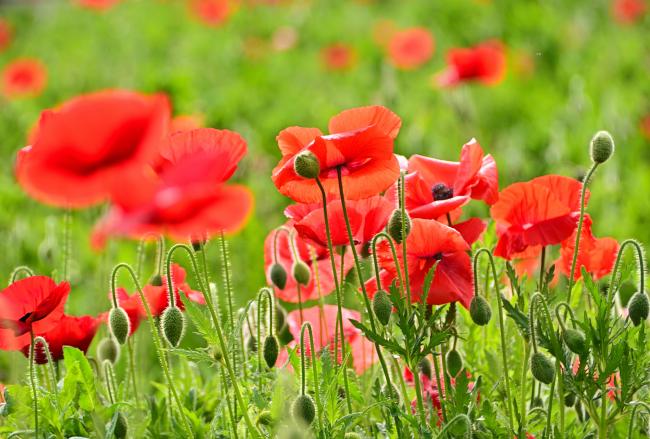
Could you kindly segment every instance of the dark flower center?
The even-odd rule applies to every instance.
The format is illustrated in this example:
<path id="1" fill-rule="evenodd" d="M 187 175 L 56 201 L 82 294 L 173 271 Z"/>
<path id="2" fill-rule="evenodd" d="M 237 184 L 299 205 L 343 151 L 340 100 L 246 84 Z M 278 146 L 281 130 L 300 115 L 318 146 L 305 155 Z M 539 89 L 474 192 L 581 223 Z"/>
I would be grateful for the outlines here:
<path id="1" fill-rule="evenodd" d="M 449 199 L 453 197 L 453 189 L 449 187 L 443 183 L 436 183 L 432 188 L 432 194 L 435 201 L 445 200 Z"/>

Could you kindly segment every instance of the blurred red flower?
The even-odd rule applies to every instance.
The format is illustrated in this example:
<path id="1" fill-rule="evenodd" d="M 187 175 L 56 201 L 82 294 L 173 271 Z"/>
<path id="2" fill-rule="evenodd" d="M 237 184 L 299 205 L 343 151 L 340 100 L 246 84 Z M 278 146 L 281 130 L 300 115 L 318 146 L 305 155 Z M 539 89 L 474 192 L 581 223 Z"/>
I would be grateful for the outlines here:
<path id="1" fill-rule="evenodd" d="M 646 0 L 613 0 L 611 8 L 612 15 L 616 21 L 622 24 L 632 24 L 644 16 L 647 10 L 647 5 Z"/>
<path id="2" fill-rule="evenodd" d="M 0 52 L 4 51 L 8 47 L 12 40 L 12 28 L 8 21 L 4 20 L 5 19 L 0 18 Z"/>
<path id="3" fill-rule="evenodd" d="M 347 44 L 343 43 L 336 43 L 325 47 L 321 51 L 321 59 L 325 68 L 334 71 L 350 70 L 355 65 L 357 56 L 354 48 Z"/>
<path id="4" fill-rule="evenodd" d="M 410 284 L 412 302 L 418 302 L 426 287 L 424 283 L 427 274 L 437 261 L 438 264 L 428 292 L 427 303 L 431 305 L 439 305 L 459 301 L 467 308 L 473 295 L 473 277 L 470 258 L 467 252 L 470 247 L 459 231 L 433 220 L 413 219 L 411 231 L 406 240 L 407 246 L 406 260 Z M 397 272 L 389 245 L 385 240 L 377 244 L 377 257 L 381 268 L 380 276 L 384 290 L 398 279 Z M 374 295 L 377 289 L 376 281 L 374 277 L 366 281 L 366 288 L 369 295 Z M 396 248 L 401 269 L 403 273 L 403 257 L 400 243 Z"/>
<path id="5" fill-rule="evenodd" d="M 2 89 L 3 93 L 7 98 L 12 99 L 37 96 L 41 94 L 46 85 L 47 79 L 47 71 L 45 66 L 40 60 L 29 58 L 21 58 L 13 61 L 4 68 L 2 74 Z"/>
<path id="6" fill-rule="evenodd" d="M 398 68 L 406 70 L 414 69 L 421 66 L 431 59 L 435 49 L 435 41 L 430 31 L 424 28 L 417 27 L 393 32 L 388 45 L 388 53 L 391 63 Z"/>
<path id="7" fill-rule="evenodd" d="M 495 85 L 502 81 L 505 75 L 506 65 L 506 60 L 503 45 L 500 41 L 490 40 L 469 48 L 456 48 L 450 49 L 447 53 L 447 68 L 435 77 L 437 84 L 444 87 L 458 84 L 462 82 L 475 80 L 486 85 Z"/>
<path id="8" fill-rule="evenodd" d="M 90 316 L 83 316 L 77 317 L 73 316 L 63 315 L 61 319 L 57 325 L 47 331 L 40 333 L 36 333 L 35 336 L 41 336 L 47 341 L 52 358 L 55 362 L 63 359 L 63 346 L 71 346 L 79 349 L 85 353 L 93 339 L 97 331 L 100 321 L 98 318 Z M 35 348 L 35 359 L 38 364 L 47 364 L 47 357 L 41 344 L 37 344 Z M 28 358 L 31 345 L 29 343 L 21 348 L 22 353 Z"/>
<path id="9" fill-rule="evenodd" d="M 354 200 L 373 196 L 387 189 L 399 177 L 399 165 L 393 153 L 394 140 L 398 133 L 401 125 L 401 119 L 387 108 L 380 106 L 370 106 L 350 109 L 342 112 L 330 119 L 329 127 L 330 135 L 323 135 L 318 128 L 289 127 L 278 134 L 277 141 L 283 157 L 273 171 L 272 178 L 275 185 L 282 194 L 300 203 L 317 203 L 322 201 L 321 193 L 315 181 L 298 176 L 294 170 L 294 157 L 302 151 L 311 151 L 320 162 L 320 178 L 327 195 L 337 198 L 339 193 L 337 173 L 337 168 L 341 169 L 346 199 Z"/>
<path id="10" fill-rule="evenodd" d="M 221 25 L 229 18 L 233 11 L 233 7 L 232 0 L 188 0 L 188 5 L 192 14 L 204 24 L 215 27 Z"/>
<path id="11" fill-rule="evenodd" d="M 544 246 L 558 244 L 568 238 L 574 231 L 578 220 L 580 208 L 580 194 L 582 187 L 582 183 L 574 179 L 557 175 L 546 175 L 527 182 L 510 185 L 500 193 L 498 202 L 491 207 L 491 215 L 496 223 L 499 238 L 494 254 L 507 259 L 512 259 L 515 254 L 523 252 L 530 246 Z"/>
<path id="12" fill-rule="evenodd" d="M 64 207 L 85 207 L 102 201 L 120 192 L 131 192 L 140 186 L 145 178 L 145 169 L 149 161 L 153 159 L 165 134 L 169 117 L 169 104 L 163 95 L 148 96 L 133 92 L 116 90 L 109 90 L 75 97 L 57 108 L 43 112 L 32 144 L 19 151 L 16 166 L 16 175 L 19 183 L 27 193 L 38 200 L 47 204 Z"/>
<path id="13" fill-rule="evenodd" d="M 38 334 L 48 331 L 56 326 L 62 318 L 65 304 L 71 287 L 68 282 L 55 283 L 51 278 L 44 276 L 33 276 L 13 282 L 0 293 L 0 350 L 17 350 L 30 343 L 30 331 Z"/>
<path id="14" fill-rule="evenodd" d="M 114 235 L 137 237 L 152 233 L 165 233 L 175 240 L 182 241 L 203 239 L 217 232 L 234 232 L 242 228 L 252 211 L 253 199 L 252 193 L 245 186 L 224 184 L 235 171 L 239 162 L 246 152 L 246 142 L 240 135 L 232 131 L 203 128 L 195 130 L 173 133 L 165 146 L 161 148 L 160 155 L 154 165 L 155 173 L 150 180 L 143 178 L 138 186 L 115 197 L 113 208 L 96 226 L 93 236 L 94 245 L 101 248 L 107 236 Z"/>
<path id="15" fill-rule="evenodd" d="M 120 2 L 122 0 L 75 0 L 79 5 L 86 8 L 95 10 L 100 11 L 105 11 L 111 8 Z"/>
<path id="16" fill-rule="evenodd" d="M 640 125 L 640 129 L 642 134 L 646 139 L 650 140 L 650 114 L 648 114 L 641 119 Z"/>
<path id="17" fill-rule="evenodd" d="M 193 290 L 186 281 L 186 271 L 179 265 L 174 263 L 171 265 L 172 279 L 175 295 L 176 306 L 183 311 L 186 308 L 181 300 L 179 291 L 182 291 L 185 296 L 190 300 L 196 303 L 205 304 L 205 298 L 201 292 Z M 162 285 L 158 285 L 148 284 L 143 287 L 143 291 L 153 316 L 160 316 L 169 305 L 168 294 L 167 277 L 162 275 Z M 143 306 L 140 313 L 146 316 Z M 139 300 L 138 305 L 142 306 Z"/>

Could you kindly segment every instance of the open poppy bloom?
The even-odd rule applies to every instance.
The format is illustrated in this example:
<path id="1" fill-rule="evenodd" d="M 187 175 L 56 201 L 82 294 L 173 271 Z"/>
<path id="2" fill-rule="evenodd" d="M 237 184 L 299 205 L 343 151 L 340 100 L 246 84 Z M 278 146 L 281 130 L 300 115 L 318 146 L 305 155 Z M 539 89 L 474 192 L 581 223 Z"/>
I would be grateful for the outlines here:
<path id="1" fill-rule="evenodd" d="M 427 275 L 432 268 L 437 263 L 426 301 L 430 305 L 440 305 L 458 301 L 467 308 L 473 295 L 473 277 L 470 258 L 467 251 L 471 248 L 459 231 L 433 220 L 413 219 L 411 231 L 406 240 L 407 246 L 406 262 L 408 270 L 412 301 L 417 303 L 426 287 L 424 282 Z M 377 257 L 381 268 L 380 277 L 382 284 L 382 288 L 387 289 L 392 283 L 398 279 L 397 272 L 389 245 L 385 240 L 377 244 Z M 366 289 L 369 295 L 374 295 L 377 289 L 376 281 L 374 277 L 366 281 Z M 401 271 L 404 271 L 401 244 L 396 246 Z"/>
<path id="2" fill-rule="evenodd" d="M 646 0 L 613 0 L 611 8 L 612 14 L 616 21 L 622 24 L 632 24 L 643 17 L 647 10 Z"/>
<path id="3" fill-rule="evenodd" d="M 95 10 L 100 11 L 104 11 L 109 9 L 117 4 L 122 0 L 75 0 L 79 5 L 86 8 Z"/>
<path id="4" fill-rule="evenodd" d="M 356 61 L 356 54 L 353 48 L 346 44 L 342 43 L 337 43 L 324 47 L 321 51 L 321 59 L 323 64 L 326 69 L 334 71 L 339 71 L 348 70 L 353 67 Z"/>
<path id="5" fill-rule="evenodd" d="M 346 207 L 355 245 L 367 243 L 379 232 L 384 229 L 394 208 L 394 204 L 382 196 L 375 196 L 365 199 L 346 201 Z M 285 208 L 285 215 L 294 221 L 294 227 L 301 237 L 321 246 L 327 246 L 327 238 L 322 204 L 296 204 Z M 345 220 L 340 199 L 334 199 L 327 202 L 328 220 L 333 246 L 349 245 L 349 242 Z"/>
<path id="6" fill-rule="evenodd" d="M 391 63 L 398 68 L 408 70 L 417 68 L 424 64 L 431 59 L 435 49 L 435 42 L 431 32 L 424 28 L 417 27 L 393 32 L 388 45 L 388 52 Z"/>
<path id="7" fill-rule="evenodd" d="M 280 193 L 300 203 L 317 203 L 322 201 L 321 193 L 315 181 L 298 176 L 294 169 L 294 160 L 296 155 L 304 151 L 310 151 L 320 162 L 320 173 L 319 177 L 327 195 L 335 198 L 339 197 L 337 169 L 341 170 L 346 199 L 353 200 L 370 197 L 386 190 L 399 177 L 399 165 L 393 153 L 393 145 L 401 124 L 401 119 L 387 108 L 380 106 L 370 106 L 350 109 L 342 112 L 330 119 L 329 125 L 330 135 L 323 135 L 318 128 L 289 127 L 278 134 L 277 139 L 283 157 L 273 171 L 272 178 Z"/>
<path id="8" fill-rule="evenodd" d="M 36 333 L 35 336 L 41 336 L 47 341 L 52 358 L 55 362 L 63 359 L 63 346 L 69 346 L 77 348 L 86 353 L 97 331 L 100 321 L 98 318 L 90 316 L 83 316 L 79 317 L 64 315 L 56 326 L 42 333 Z M 48 360 L 42 346 L 38 343 L 35 347 L 35 359 L 38 364 L 46 364 Z M 29 343 L 21 348 L 22 353 L 28 358 L 31 345 Z"/>
<path id="9" fill-rule="evenodd" d="M 171 265 L 172 281 L 175 293 L 175 299 L 177 307 L 181 310 L 185 310 L 179 291 L 182 291 L 187 298 L 196 303 L 205 304 L 205 298 L 201 292 L 193 290 L 186 281 L 186 271 L 179 265 L 174 263 Z M 153 316 L 160 316 L 169 305 L 167 277 L 162 275 L 162 285 L 156 285 L 148 284 L 143 287 L 143 291 Z M 145 313 L 144 308 L 140 309 L 143 315 Z M 142 305 L 139 300 L 138 303 L 141 307 Z"/>
<path id="10" fill-rule="evenodd" d="M 328 295 L 333 291 L 335 286 L 329 254 L 326 247 L 308 242 L 299 236 L 294 236 L 296 248 L 300 258 L 309 268 L 311 274 L 309 284 L 300 286 L 300 298 L 298 294 L 296 281 L 291 274 L 294 261 L 290 246 L 288 234 L 280 231 L 277 240 L 277 262 L 282 265 L 288 275 L 285 288 L 281 290 L 274 286 L 275 297 L 286 302 L 298 303 L 301 298 L 303 302 L 316 299 Z M 273 230 L 267 236 L 264 243 L 264 254 L 267 283 L 272 286 L 269 270 L 274 261 L 274 241 L 277 230 Z M 344 258 L 344 274 L 352 268 L 353 261 L 351 253 L 347 252 Z M 341 266 L 341 258 L 337 256 L 335 260 L 338 276 Z M 312 258 L 312 251 L 316 261 L 316 266 Z"/>
<path id="11" fill-rule="evenodd" d="M 105 200 L 119 192 L 130 192 L 144 183 L 147 163 L 154 158 L 166 132 L 170 109 L 167 99 L 161 95 L 148 96 L 133 92 L 117 90 L 109 90 L 75 97 L 57 108 L 43 112 L 37 129 L 34 135 L 35 142 L 18 153 L 16 171 L 18 182 L 29 195 L 46 204 L 64 207 L 86 207 Z"/>
<path id="12" fill-rule="evenodd" d="M 8 47 L 11 42 L 12 38 L 12 29 L 9 23 L 5 19 L 0 18 L 0 52 L 4 50 Z"/>
<path id="13" fill-rule="evenodd" d="M 594 237 L 592 230 L 592 221 L 590 215 L 585 215 L 582 228 L 576 265 L 574 273 L 574 280 L 581 279 L 583 267 L 596 280 L 608 275 L 612 270 L 619 248 L 618 242 L 614 239 L 609 237 L 601 238 Z M 570 237 L 561 243 L 560 257 L 556 262 L 556 266 L 565 276 L 569 277 L 571 269 L 575 247 L 576 229 Z"/>
<path id="14" fill-rule="evenodd" d="M 471 81 L 477 81 L 486 85 L 495 85 L 502 81 L 505 75 L 506 65 L 506 60 L 503 46 L 500 41 L 490 40 L 469 48 L 454 48 L 449 50 L 447 54 L 447 68 L 435 77 L 437 84 L 444 87 L 456 85 L 462 82 Z"/>
<path id="15" fill-rule="evenodd" d="M 20 349 L 24 346 L 30 344 L 30 332 L 37 334 L 45 332 L 55 327 L 59 322 L 63 315 L 64 306 L 70 290 L 70 286 L 68 282 L 55 283 L 51 278 L 44 276 L 33 276 L 13 282 L 0 293 L 0 350 L 13 350 Z"/>
<path id="16" fill-rule="evenodd" d="M 39 96 L 45 87 L 47 80 L 47 72 L 46 68 L 42 62 L 36 59 L 26 58 L 13 61 L 5 67 L 2 73 L 2 87 L 3 93 L 7 98 L 12 99 L 26 97 Z"/>
<path id="17" fill-rule="evenodd" d="M 571 236 L 575 229 L 578 221 L 580 208 L 580 195 L 583 183 L 571 178 L 557 175 L 548 175 L 536 178 L 528 182 L 518 183 L 509 186 L 500 193 L 498 202 L 491 207 L 491 215 L 496 223 L 499 238 L 494 254 L 509 260 L 516 254 L 524 251 L 530 246 L 544 246 L 558 244 Z"/>
<path id="18" fill-rule="evenodd" d="M 229 18 L 233 11 L 232 0 L 190 0 L 188 4 L 191 12 L 197 18 L 205 25 L 216 27 L 221 25 Z"/>
<path id="19" fill-rule="evenodd" d="M 143 178 L 139 185 L 113 199 L 114 205 L 111 211 L 97 224 L 93 237 L 94 246 L 101 247 L 108 235 L 139 237 L 152 233 L 169 235 L 172 239 L 180 241 L 203 239 L 221 231 L 232 233 L 242 228 L 252 211 L 253 199 L 251 192 L 245 186 L 224 184 L 235 172 L 239 160 L 246 154 L 246 143 L 240 135 L 232 131 L 202 128 L 195 130 L 172 134 L 167 145 L 161 151 L 150 180 Z"/>

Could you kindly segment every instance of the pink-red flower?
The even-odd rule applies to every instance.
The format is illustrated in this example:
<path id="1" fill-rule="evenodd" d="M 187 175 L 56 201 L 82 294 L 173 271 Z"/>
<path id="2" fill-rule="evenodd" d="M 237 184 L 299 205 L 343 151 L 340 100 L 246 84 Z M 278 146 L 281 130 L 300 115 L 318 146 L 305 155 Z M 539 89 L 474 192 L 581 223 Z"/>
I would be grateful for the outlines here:
<path id="1" fill-rule="evenodd" d="M 233 0 L 188 0 L 188 3 L 191 13 L 205 25 L 215 27 L 219 26 L 226 22 L 234 10 Z"/>
<path id="2" fill-rule="evenodd" d="M 467 81 L 477 81 L 486 85 L 495 85 L 502 81 L 505 75 L 506 65 L 506 60 L 503 45 L 500 41 L 490 40 L 469 48 L 456 48 L 450 49 L 447 53 L 447 68 L 442 72 L 436 76 L 436 81 L 439 86 L 451 86 Z"/>
<path id="3" fill-rule="evenodd" d="M 622 24 L 632 24 L 642 18 L 647 11 L 648 7 L 646 0 L 613 0 L 611 8 L 612 14 L 616 21 Z"/>
<path id="4" fill-rule="evenodd" d="M 321 59 L 324 66 L 327 70 L 338 71 L 349 70 L 356 64 L 356 51 L 350 46 L 343 43 L 336 43 L 325 47 L 321 51 Z"/>
<path id="5" fill-rule="evenodd" d="M 120 2 L 122 0 L 74 0 L 81 6 L 90 9 L 98 11 L 104 11 L 108 10 Z"/>
<path id="6" fill-rule="evenodd" d="M 186 271 L 178 264 L 171 264 L 172 281 L 175 295 L 175 301 L 178 308 L 184 311 L 185 307 L 180 297 L 180 291 L 189 299 L 194 302 L 201 304 L 205 304 L 205 299 L 202 293 L 192 289 L 186 280 Z M 162 280 L 162 285 L 158 285 L 148 284 L 143 287 L 143 291 L 153 316 L 160 316 L 169 305 L 167 277 L 163 275 Z M 144 308 L 141 312 L 144 313 Z"/>
<path id="7" fill-rule="evenodd" d="M 5 19 L 0 18 L 0 52 L 4 51 L 8 47 L 12 40 L 12 28 L 8 21 L 4 20 Z"/>
<path id="8" fill-rule="evenodd" d="M 409 70 L 417 68 L 421 66 L 431 59 L 435 49 L 435 42 L 432 33 L 424 28 L 418 27 L 393 32 L 388 45 L 388 52 L 389 58 L 392 64 L 400 69 Z"/>
<path id="9" fill-rule="evenodd" d="M 2 72 L 2 92 L 7 98 L 12 99 L 37 96 L 41 94 L 45 87 L 47 82 L 47 70 L 44 64 L 40 60 L 29 58 L 21 58 L 13 61 L 4 68 Z"/>

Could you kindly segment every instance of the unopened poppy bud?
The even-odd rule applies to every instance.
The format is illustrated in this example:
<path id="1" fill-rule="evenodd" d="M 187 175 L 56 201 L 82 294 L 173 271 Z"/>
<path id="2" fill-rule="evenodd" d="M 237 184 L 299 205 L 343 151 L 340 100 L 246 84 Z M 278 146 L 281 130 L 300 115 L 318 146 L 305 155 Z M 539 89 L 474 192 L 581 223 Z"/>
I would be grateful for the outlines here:
<path id="1" fill-rule="evenodd" d="M 130 331 L 130 321 L 126 312 L 124 309 L 118 306 L 111 309 L 109 313 L 109 328 L 115 339 L 119 344 L 124 344 L 126 341 Z"/>
<path id="2" fill-rule="evenodd" d="M 575 405 L 576 401 L 576 394 L 572 392 L 569 392 L 565 394 L 564 399 L 564 403 L 566 407 L 572 407 Z"/>
<path id="3" fill-rule="evenodd" d="M 202 251 L 206 241 L 202 239 L 193 239 L 191 242 L 192 247 L 195 252 L 197 252 Z"/>
<path id="4" fill-rule="evenodd" d="M 608 131 L 598 131 L 591 140 L 590 151 L 591 158 L 594 163 L 601 164 L 607 161 L 612 155 L 615 149 L 614 140 Z"/>
<path id="5" fill-rule="evenodd" d="M 293 278 L 297 281 L 296 282 L 304 286 L 308 285 L 310 281 L 311 273 L 309 268 L 306 263 L 302 261 L 298 261 L 293 264 L 292 271 Z"/>
<path id="6" fill-rule="evenodd" d="M 318 158 L 310 151 L 303 151 L 295 156 L 294 163 L 294 169 L 296 174 L 304 178 L 310 179 L 314 179 L 318 177 L 320 173 L 320 166 Z"/>
<path id="7" fill-rule="evenodd" d="M 349 432 L 344 434 L 344 439 L 361 439 L 361 437 L 358 433 L 354 432 Z"/>
<path id="8" fill-rule="evenodd" d="M 246 346 L 249 352 L 253 353 L 257 352 L 257 340 L 255 336 L 252 335 L 248 337 L 246 342 Z"/>
<path id="9" fill-rule="evenodd" d="M 263 356 L 266 363 L 269 368 L 273 368 L 278 358 L 279 352 L 279 344 L 277 338 L 273 335 L 271 335 L 266 337 L 264 341 L 263 350 Z"/>
<path id="10" fill-rule="evenodd" d="M 159 273 L 155 273 L 151 278 L 149 282 L 150 285 L 155 286 L 162 286 L 163 284 L 163 280 L 160 274 Z"/>
<path id="11" fill-rule="evenodd" d="M 114 338 L 109 336 L 109 337 L 103 339 L 98 345 L 97 350 L 97 354 L 99 359 L 102 364 L 104 361 L 108 361 L 112 364 L 116 363 L 119 356 L 120 350 L 120 346 L 116 342 Z"/>
<path id="12" fill-rule="evenodd" d="M 388 234 L 398 243 L 400 243 L 409 235 L 411 227 L 411 221 L 409 216 L 406 211 L 403 219 L 401 209 L 395 209 L 391 215 L 387 226 Z M 402 236 L 402 228 L 404 228 L 404 236 Z"/>
<path id="13" fill-rule="evenodd" d="M 212 357 L 215 361 L 219 363 L 223 359 L 223 355 L 221 349 L 217 347 L 213 347 L 212 350 Z"/>
<path id="14" fill-rule="evenodd" d="M 490 306 L 486 299 L 481 296 L 475 295 L 471 300 L 469 309 L 470 315 L 475 324 L 482 326 L 486 325 L 489 323 L 492 314 Z"/>
<path id="15" fill-rule="evenodd" d="M 177 347 L 181 341 L 185 328 L 185 320 L 183 314 L 178 307 L 170 306 L 164 310 L 161 319 L 161 324 L 163 332 L 165 338 L 172 347 Z"/>
<path id="16" fill-rule="evenodd" d="M 549 384 L 553 381 L 555 374 L 555 369 L 552 361 L 548 357 L 543 354 L 539 352 L 536 352 L 532 355 L 530 364 L 531 368 L 532 375 L 539 381 L 545 384 Z"/>
<path id="17" fill-rule="evenodd" d="M 564 331 L 563 336 L 564 341 L 568 348 L 574 353 L 580 355 L 585 353 L 587 348 L 586 343 L 586 339 L 585 335 L 582 331 L 575 329 L 569 328 Z"/>
<path id="18" fill-rule="evenodd" d="M 462 358 L 460 354 L 457 350 L 453 349 L 448 352 L 446 356 L 447 370 L 449 374 L 453 377 L 455 377 L 459 374 L 463 367 L 463 362 Z"/>
<path id="19" fill-rule="evenodd" d="M 629 316 L 635 326 L 639 326 L 643 321 L 647 320 L 649 314 L 650 308 L 648 297 L 644 292 L 636 292 L 630 299 L 628 305 L 628 310 Z"/>
<path id="20" fill-rule="evenodd" d="M 274 286 L 281 290 L 285 288 L 287 280 L 287 274 L 285 269 L 280 263 L 275 263 L 270 266 L 269 272 L 269 276 Z"/>
<path id="21" fill-rule="evenodd" d="M 274 315 L 275 319 L 275 333 L 279 333 L 284 329 L 286 322 L 286 310 L 282 307 L 276 304 Z"/>
<path id="22" fill-rule="evenodd" d="M 302 394 L 297 397 L 292 406 L 292 413 L 295 419 L 302 422 L 310 426 L 316 415 L 316 409 L 313 398 L 309 395 L 305 394 Z"/>
<path id="23" fill-rule="evenodd" d="M 386 291 L 380 288 L 375 294 L 372 301 L 372 305 L 373 311 L 379 322 L 384 326 L 388 324 L 392 313 L 392 304 L 390 299 Z"/>
<path id="24" fill-rule="evenodd" d="M 431 363 L 429 359 L 425 357 L 418 363 L 418 368 L 420 372 L 428 378 L 431 379 L 432 377 L 432 367 Z"/>
<path id="25" fill-rule="evenodd" d="M 264 410 L 262 411 L 261 411 L 257 418 L 256 422 L 258 425 L 262 425 L 269 426 L 274 424 L 274 420 L 270 411 L 268 410 Z"/>
<path id="26" fill-rule="evenodd" d="M 118 412 L 113 432 L 115 438 L 120 439 L 126 438 L 128 433 L 128 422 L 125 416 L 120 412 Z"/>

